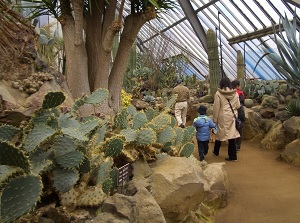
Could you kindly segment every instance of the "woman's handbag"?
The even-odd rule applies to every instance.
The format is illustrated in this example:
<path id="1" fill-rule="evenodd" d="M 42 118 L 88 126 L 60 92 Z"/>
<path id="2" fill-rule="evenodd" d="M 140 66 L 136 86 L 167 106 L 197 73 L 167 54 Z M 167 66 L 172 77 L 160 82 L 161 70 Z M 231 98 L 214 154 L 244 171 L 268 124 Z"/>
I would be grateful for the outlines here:
<path id="1" fill-rule="evenodd" d="M 237 130 L 240 131 L 242 129 L 243 125 L 242 121 L 237 117 L 236 116 L 229 100 L 230 99 L 227 99 L 229 103 L 231 109 L 234 115 L 235 121 L 235 125 Z"/>

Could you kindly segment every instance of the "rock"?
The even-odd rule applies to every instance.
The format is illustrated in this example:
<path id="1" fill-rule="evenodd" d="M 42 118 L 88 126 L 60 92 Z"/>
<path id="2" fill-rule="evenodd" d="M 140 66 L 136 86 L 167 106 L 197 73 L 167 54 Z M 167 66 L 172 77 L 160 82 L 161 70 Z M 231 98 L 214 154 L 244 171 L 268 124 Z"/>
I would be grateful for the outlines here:
<path id="1" fill-rule="evenodd" d="M 262 109 L 260 112 L 261 116 L 264 118 L 271 119 L 269 118 L 275 117 L 275 110 L 272 108 L 264 108 L 266 109 Z"/>
<path id="2" fill-rule="evenodd" d="M 283 149 L 286 144 L 285 134 L 285 130 L 283 127 L 282 123 L 279 121 L 277 121 L 273 126 L 270 131 L 269 131 L 261 142 L 261 147 L 270 150 L 278 150 Z"/>
<path id="3" fill-rule="evenodd" d="M 183 220 L 188 213 L 197 209 L 204 198 L 204 175 L 200 166 L 195 164 L 188 158 L 166 156 L 159 160 L 152 166 L 153 174 L 150 176 L 151 192 L 153 196 L 161 208 L 168 223 Z"/>
<path id="4" fill-rule="evenodd" d="M 284 150 L 280 155 L 280 158 L 285 161 L 285 162 L 294 164 L 296 166 L 300 166 L 300 139 L 297 139 L 291 142 L 292 143 L 287 144 Z"/>

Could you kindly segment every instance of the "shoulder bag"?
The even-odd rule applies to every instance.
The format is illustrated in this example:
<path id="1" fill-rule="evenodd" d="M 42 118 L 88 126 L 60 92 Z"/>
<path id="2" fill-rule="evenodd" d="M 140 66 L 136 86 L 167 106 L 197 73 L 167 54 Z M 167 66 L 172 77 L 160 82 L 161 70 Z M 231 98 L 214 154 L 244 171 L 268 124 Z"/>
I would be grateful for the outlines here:
<path id="1" fill-rule="evenodd" d="M 237 130 L 240 131 L 241 130 L 243 125 L 241 120 L 237 117 L 236 116 L 233 109 L 229 99 L 227 99 L 229 103 L 231 109 L 233 113 L 235 120 L 235 125 Z"/>

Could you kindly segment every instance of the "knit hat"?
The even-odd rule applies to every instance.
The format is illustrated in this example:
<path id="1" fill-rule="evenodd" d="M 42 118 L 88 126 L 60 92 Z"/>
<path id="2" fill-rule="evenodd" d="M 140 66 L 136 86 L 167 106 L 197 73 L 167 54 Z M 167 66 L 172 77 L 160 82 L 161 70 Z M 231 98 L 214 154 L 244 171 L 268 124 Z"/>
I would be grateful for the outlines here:
<path id="1" fill-rule="evenodd" d="M 206 106 L 202 105 L 201 104 L 197 110 L 197 112 L 201 115 L 205 115 L 206 114 L 206 110 L 207 110 Z"/>

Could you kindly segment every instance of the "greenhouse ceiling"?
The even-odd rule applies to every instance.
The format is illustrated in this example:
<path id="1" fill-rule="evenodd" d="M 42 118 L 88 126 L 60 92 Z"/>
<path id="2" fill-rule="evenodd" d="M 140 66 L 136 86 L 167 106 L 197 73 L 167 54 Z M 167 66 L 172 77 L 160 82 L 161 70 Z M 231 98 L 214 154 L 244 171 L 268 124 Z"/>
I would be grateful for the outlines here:
<path id="1" fill-rule="evenodd" d="M 269 38 L 274 35 L 273 27 L 278 25 L 280 16 L 286 15 L 291 20 L 295 11 L 299 19 L 300 4 L 300 0 L 188 0 L 177 0 L 177 7 L 164 13 L 160 13 L 158 18 L 147 23 L 141 30 L 138 36 L 137 43 L 141 51 L 151 51 L 158 55 L 168 55 L 165 57 L 170 57 L 181 54 L 185 55 L 189 60 L 191 64 L 189 74 L 195 73 L 199 78 L 203 79 L 208 73 L 208 63 L 206 37 L 206 33 L 208 29 L 215 30 L 219 44 L 219 59 L 224 74 L 232 79 L 236 77 L 237 68 L 236 63 L 237 51 L 241 50 L 245 63 L 245 76 L 251 78 L 259 78 L 268 80 L 273 79 L 281 79 L 280 75 L 267 60 L 262 60 L 257 67 L 254 73 L 254 68 L 259 59 L 263 55 L 260 48 L 261 44 L 275 49 L 275 42 Z"/>

